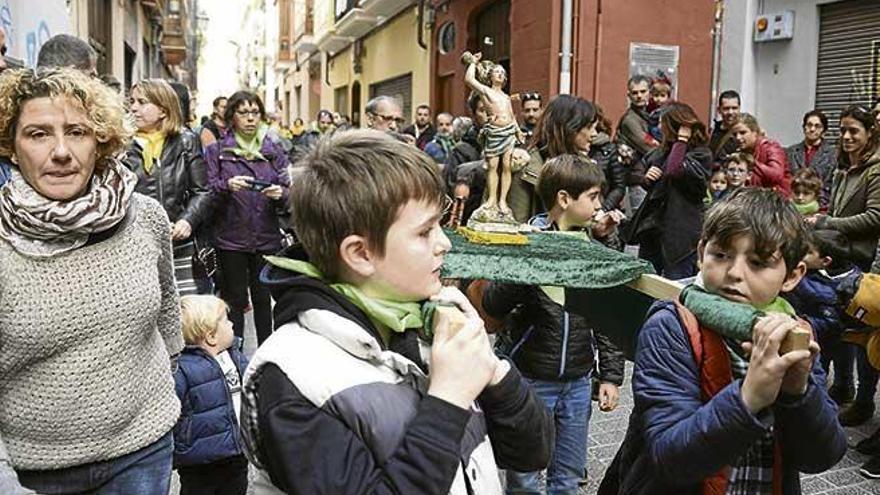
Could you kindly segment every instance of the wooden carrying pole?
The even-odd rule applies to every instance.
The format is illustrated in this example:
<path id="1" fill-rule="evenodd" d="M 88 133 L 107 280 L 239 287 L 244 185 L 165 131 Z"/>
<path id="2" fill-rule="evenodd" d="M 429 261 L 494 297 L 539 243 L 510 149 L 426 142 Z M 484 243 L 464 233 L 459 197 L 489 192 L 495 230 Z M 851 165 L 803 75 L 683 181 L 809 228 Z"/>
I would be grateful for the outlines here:
<path id="1" fill-rule="evenodd" d="M 681 283 L 652 274 L 645 274 L 626 285 L 631 288 L 658 300 L 678 300 L 680 294 L 684 287 Z M 812 336 L 810 329 L 798 328 L 789 332 L 780 346 L 780 354 L 784 354 L 792 350 L 807 350 Z"/>

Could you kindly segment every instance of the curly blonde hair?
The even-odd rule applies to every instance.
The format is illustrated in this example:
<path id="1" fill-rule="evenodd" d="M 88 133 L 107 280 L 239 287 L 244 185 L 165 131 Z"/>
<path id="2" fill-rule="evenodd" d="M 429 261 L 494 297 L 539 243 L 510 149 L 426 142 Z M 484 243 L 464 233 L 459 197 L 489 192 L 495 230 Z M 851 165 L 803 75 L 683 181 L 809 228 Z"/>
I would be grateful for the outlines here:
<path id="1" fill-rule="evenodd" d="M 16 129 L 20 114 L 25 103 L 30 100 L 43 97 L 64 97 L 74 106 L 86 114 L 88 123 L 98 142 L 96 164 L 97 168 L 103 168 L 107 162 L 126 148 L 132 136 L 133 129 L 126 119 L 126 111 L 123 98 L 97 79 L 89 77 L 76 69 L 66 68 L 39 69 L 38 70 L 24 69 L 4 71 L 0 78 L 0 156 L 8 158 L 14 156 Z"/>

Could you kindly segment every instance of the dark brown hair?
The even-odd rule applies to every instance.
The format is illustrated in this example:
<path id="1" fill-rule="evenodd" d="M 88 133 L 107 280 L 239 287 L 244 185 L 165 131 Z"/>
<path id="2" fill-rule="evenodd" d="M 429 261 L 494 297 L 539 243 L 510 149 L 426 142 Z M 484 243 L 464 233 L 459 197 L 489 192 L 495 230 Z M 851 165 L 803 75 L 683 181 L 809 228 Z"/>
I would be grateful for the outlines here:
<path id="1" fill-rule="evenodd" d="M 701 241 L 704 245 L 711 241 L 728 248 L 736 237 L 748 235 L 753 239 L 755 252 L 761 259 L 769 259 L 778 249 L 781 253 L 788 272 L 794 269 L 807 253 L 809 238 L 803 219 L 792 204 L 773 190 L 764 188 L 743 187 L 737 189 L 724 199 L 713 204 L 706 214 L 701 237 Z"/>
<path id="2" fill-rule="evenodd" d="M 796 171 L 792 179 L 791 186 L 792 191 L 798 188 L 806 189 L 814 193 L 818 196 L 820 194 L 823 184 L 821 177 L 812 168 L 806 167 Z"/>
<path id="3" fill-rule="evenodd" d="M 844 118 L 851 118 L 859 122 L 864 128 L 868 135 L 868 140 L 860 156 L 860 162 L 867 160 L 877 149 L 880 144 L 880 132 L 878 132 L 874 115 L 872 111 L 859 105 L 852 105 L 843 110 L 840 117 L 841 125 Z M 843 139 L 838 139 L 838 157 L 839 162 L 845 165 L 850 166 L 857 165 L 849 163 L 850 159 L 848 153 L 844 152 L 842 147 Z"/>
<path id="4" fill-rule="evenodd" d="M 661 128 L 663 136 L 663 146 L 670 149 L 672 145 L 676 141 L 679 128 L 683 126 L 690 127 L 692 132 L 688 143 L 689 147 L 704 146 L 708 143 L 708 136 L 705 124 L 699 118 L 691 107 L 685 103 L 677 102 L 673 102 L 668 105 L 661 118 Z"/>
<path id="5" fill-rule="evenodd" d="M 336 133 L 322 140 L 295 165 L 299 171 L 290 190 L 290 213 L 295 232 L 312 262 L 332 281 L 339 275 L 339 246 L 348 235 L 360 235 L 366 237 L 369 247 L 384 256 L 387 232 L 398 216 L 400 211 L 410 200 L 425 201 L 441 206 L 445 199 L 444 184 L 432 159 L 414 147 L 401 142 L 382 132 L 371 130 L 353 130 Z"/>
<path id="6" fill-rule="evenodd" d="M 725 170 L 728 164 L 733 163 L 745 163 L 747 166 L 747 170 L 751 172 L 755 165 L 755 161 L 753 156 L 749 153 L 741 152 L 734 152 L 726 156 L 723 162 Z"/>
<path id="7" fill-rule="evenodd" d="M 561 191 L 565 191 L 576 200 L 584 192 L 596 186 L 603 187 L 605 180 L 604 173 L 594 161 L 581 155 L 569 154 L 563 154 L 547 161 L 544 165 L 538 179 L 537 192 L 547 210 L 551 210 L 556 203 L 557 194 Z"/>
<path id="8" fill-rule="evenodd" d="M 590 102 L 582 98 L 566 94 L 562 94 L 551 99 L 537 123 L 531 146 L 540 148 L 545 155 L 550 158 L 565 154 L 574 154 L 579 152 L 574 143 L 575 138 L 582 129 L 593 124 L 597 118 L 596 107 Z"/>

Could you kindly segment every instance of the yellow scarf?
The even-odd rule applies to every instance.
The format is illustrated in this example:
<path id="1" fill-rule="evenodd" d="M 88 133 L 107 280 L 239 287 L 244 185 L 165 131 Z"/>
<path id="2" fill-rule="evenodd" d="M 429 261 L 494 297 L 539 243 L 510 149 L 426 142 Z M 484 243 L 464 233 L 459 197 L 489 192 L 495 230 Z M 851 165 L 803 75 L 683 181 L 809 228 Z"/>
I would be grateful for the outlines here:
<path id="1" fill-rule="evenodd" d="M 166 136 L 162 131 L 150 132 L 152 133 L 142 132 L 138 132 L 137 137 L 141 139 L 142 149 L 143 147 L 142 155 L 144 163 L 143 166 L 147 175 L 151 175 L 153 167 L 155 161 L 160 158 L 162 153 Z"/>

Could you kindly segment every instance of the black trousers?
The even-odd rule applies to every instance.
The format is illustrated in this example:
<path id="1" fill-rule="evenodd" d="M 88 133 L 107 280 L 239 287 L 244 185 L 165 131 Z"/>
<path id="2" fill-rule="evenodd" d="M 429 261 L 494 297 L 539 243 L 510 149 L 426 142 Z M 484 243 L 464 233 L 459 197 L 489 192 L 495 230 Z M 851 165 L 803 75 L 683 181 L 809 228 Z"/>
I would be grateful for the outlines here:
<path id="1" fill-rule="evenodd" d="M 244 326 L 244 311 L 248 305 L 249 297 L 253 308 L 258 344 L 262 343 L 272 332 L 272 319 L 271 296 L 269 290 L 259 282 L 259 274 L 265 264 L 263 257 L 264 253 L 254 253 L 235 251 L 217 250 L 219 267 L 222 274 L 220 278 L 220 295 L 230 308 L 229 317 L 233 325 L 235 335 L 243 338 Z"/>
<path id="2" fill-rule="evenodd" d="M 180 495 L 245 495 L 248 487 L 248 463 L 244 456 L 240 455 L 212 463 L 198 466 L 191 466 L 177 469 L 180 477 Z"/>

